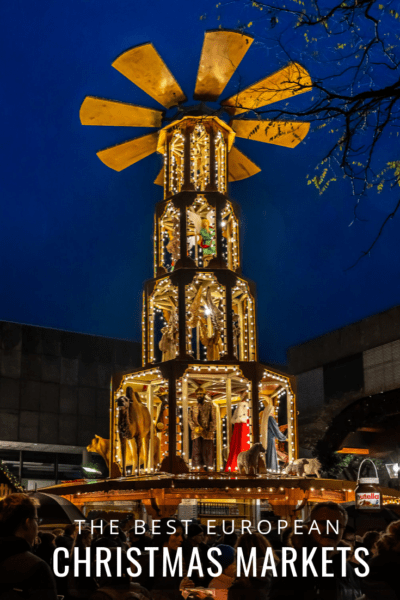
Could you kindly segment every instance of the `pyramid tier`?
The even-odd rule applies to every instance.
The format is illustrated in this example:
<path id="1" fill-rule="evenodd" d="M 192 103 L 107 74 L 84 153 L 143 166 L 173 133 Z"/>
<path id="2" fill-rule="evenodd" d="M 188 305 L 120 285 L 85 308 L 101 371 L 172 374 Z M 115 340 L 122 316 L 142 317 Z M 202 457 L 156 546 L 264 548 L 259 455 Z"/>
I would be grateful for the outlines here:
<path id="1" fill-rule="evenodd" d="M 258 442 L 262 433 L 262 422 L 263 412 L 268 406 L 286 440 L 277 447 L 279 466 L 280 471 L 296 456 L 296 402 L 290 377 L 276 370 L 256 362 L 229 361 L 214 363 L 185 360 L 167 361 L 153 368 L 141 368 L 129 373 L 118 373 L 113 376 L 110 428 L 111 452 L 110 477 L 118 476 L 121 468 L 118 425 L 118 398 L 127 395 L 128 386 L 132 389 L 141 405 L 147 408 L 152 418 L 152 425 L 149 432 L 149 450 L 146 462 L 141 456 L 140 464 L 128 455 L 127 463 L 133 474 L 148 473 L 197 473 L 200 469 L 192 465 L 193 447 L 193 430 L 190 424 L 190 411 L 197 404 L 196 391 L 201 387 L 206 394 L 206 402 L 213 405 L 216 415 L 215 431 L 212 437 L 213 455 L 213 466 L 207 470 L 218 472 L 228 470 L 227 461 L 232 439 L 233 412 L 245 393 L 248 398 L 247 436 L 249 445 Z"/>
<path id="2" fill-rule="evenodd" d="M 224 194 L 213 192 L 198 193 L 188 192 L 182 192 L 173 197 L 157 204 L 155 217 L 154 234 L 154 276 L 170 273 L 183 268 L 207 268 L 228 269 L 240 273 L 239 226 L 239 207 Z"/>
<path id="3" fill-rule="evenodd" d="M 145 285 L 143 297 L 142 328 L 142 365 L 147 366 L 176 359 L 219 362 L 225 360 L 256 361 L 257 357 L 255 292 L 254 285 L 251 281 L 226 269 L 181 269 L 148 281 Z"/>

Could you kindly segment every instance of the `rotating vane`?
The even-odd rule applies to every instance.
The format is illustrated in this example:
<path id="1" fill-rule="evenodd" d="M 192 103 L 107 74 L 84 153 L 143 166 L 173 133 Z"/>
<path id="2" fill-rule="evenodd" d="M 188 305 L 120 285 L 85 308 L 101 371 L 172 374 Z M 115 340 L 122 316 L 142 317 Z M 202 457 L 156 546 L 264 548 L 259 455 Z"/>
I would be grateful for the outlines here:
<path id="1" fill-rule="evenodd" d="M 229 125 L 237 137 L 293 148 L 303 140 L 309 131 L 310 124 L 306 122 L 278 120 L 246 119 L 240 115 L 312 90 L 312 83 L 309 74 L 299 63 L 291 62 L 285 67 L 221 101 L 221 107 L 232 117 L 241 116 L 230 120 Z M 91 96 L 87 96 L 80 107 L 80 120 L 83 125 L 146 127 L 158 128 L 156 132 L 133 139 L 99 151 L 97 155 L 104 164 L 117 171 L 121 171 L 157 151 L 159 132 L 162 126 L 165 111 Z M 252 36 L 229 30 L 212 30 L 206 32 L 202 49 L 193 98 L 202 102 L 217 101 L 253 42 Z M 119 72 L 144 91 L 166 109 L 183 105 L 187 98 L 171 72 L 150 42 L 135 47 L 123 53 L 111 64 Z M 234 145 L 229 151 L 228 170 L 229 181 L 238 181 L 258 173 L 261 169 Z M 163 178 L 160 172 L 154 183 L 163 185 Z"/>

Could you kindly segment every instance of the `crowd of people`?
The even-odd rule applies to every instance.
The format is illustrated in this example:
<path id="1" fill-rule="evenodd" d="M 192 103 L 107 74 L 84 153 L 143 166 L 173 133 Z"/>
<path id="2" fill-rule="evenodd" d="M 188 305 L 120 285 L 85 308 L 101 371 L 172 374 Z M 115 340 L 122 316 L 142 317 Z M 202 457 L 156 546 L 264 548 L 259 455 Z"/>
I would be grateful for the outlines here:
<path id="1" fill-rule="evenodd" d="M 152 536 L 149 529 L 139 534 L 129 519 L 121 523 L 121 527 L 113 528 L 104 521 L 95 523 L 97 528 L 82 527 L 80 531 L 75 524 L 56 530 L 40 530 L 36 503 L 28 494 L 12 494 L 0 501 L 0 600 L 71 600 L 77 598 L 89 600 L 194 600 L 214 597 L 218 600 L 270 600 L 280 599 L 313 600 L 400 600 L 399 570 L 400 562 L 400 520 L 390 523 L 385 532 L 369 531 L 360 539 L 348 525 L 347 513 L 340 505 L 330 502 L 316 504 L 300 532 L 286 529 L 279 535 L 273 528 L 267 536 L 257 532 L 223 534 L 218 528 L 210 536 L 204 526 L 194 520 L 186 529 L 178 519 L 162 519 L 158 536 Z M 110 559 L 106 565 L 100 564 L 88 572 L 83 564 L 77 573 L 71 568 L 68 577 L 54 576 L 54 556 L 57 548 L 61 548 L 57 568 L 59 573 L 74 562 L 74 555 L 78 550 L 95 561 L 96 548 L 109 548 Z M 182 547 L 183 564 L 189 566 L 195 547 L 203 566 L 203 573 L 189 576 L 187 572 L 164 573 L 162 560 L 163 548 L 167 548 L 172 562 Z M 131 547 L 140 550 L 141 575 L 133 578 L 127 573 L 128 559 L 127 553 Z M 357 547 L 367 548 L 369 556 L 365 558 L 369 568 L 368 576 L 362 577 L 358 568 Z M 239 552 L 247 564 L 251 556 L 255 555 L 256 571 L 237 574 L 237 562 Z M 215 558 L 220 567 L 216 576 L 209 575 L 207 568 L 210 548 L 218 548 Z M 287 548 L 295 549 L 294 571 L 280 568 Z M 263 570 L 264 558 L 267 553 L 275 558 L 276 572 Z M 312 551 L 314 571 L 307 571 L 304 547 Z M 322 556 L 329 557 L 330 577 L 323 571 Z M 149 558 L 154 546 L 154 573 L 150 575 Z M 337 528 L 327 527 L 328 521 L 339 524 Z M 345 570 L 342 563 L 344 553 L 346 558 Z"/>

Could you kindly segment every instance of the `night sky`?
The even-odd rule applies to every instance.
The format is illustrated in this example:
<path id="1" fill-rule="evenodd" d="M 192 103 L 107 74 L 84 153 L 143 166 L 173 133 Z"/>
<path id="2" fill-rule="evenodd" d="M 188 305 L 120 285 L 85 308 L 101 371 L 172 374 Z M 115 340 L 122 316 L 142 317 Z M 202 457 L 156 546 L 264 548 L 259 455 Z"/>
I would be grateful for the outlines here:
<path id="1" fill-rule="evenodd" d="M 36 2 L 16 0 L 2 5 L 2 63 L 1 110 L 2 135 L 0 239 L 0 320 L 140 341 L 142 282 L 152 276 L 153 207 L 162 199 L 162 189 L 152 183 L 161 167 L 162 157 L 154 154 L 120 173 L 107 168 L 96 156 L 96 151 L 152 131 L 138 128 L 84 127 L 79 122 L 79 108 L 86 94 L 157 108 L 161 106 L 110 66 L 115 58 L 130 47 L 152 41 L 185 92 L 191 105 L 204 31 L 219 27 L 232 28 L 254 21 L 248 31 L 258 36 L 221 97 L 232 96 L 238 85 L 245 86 L 282 67 L 282 57 L 270 38 L 263 36 L 265 23 L 252 11 L 235 1 L 218 13 L 215 0 L 196 3 L 183 0 L 140 2 L 136 0 L 79 0 Z M 241 227 L 243 274 L 256 282 L 258 294 L 258 321 L 260 360 L 272 363 L 285 363 L 287 348 L 400 303 L 399 216 L 391 221 L 373 252 L 354 269 L 346 270 L 370 244 L 386 214 L 396 205 L 398 193 L 388 190 L 365 199 L 361 213 L 365 221 L 353 223 L 353 200 L 348 180 L 337 181 L 321 196 L 306 180 L 328 147 L 329 137 L 324 130 L 310 131 L 304 142 L 293 150 L 238 138 L 237 146 L 263 169 L 260 174 L 230 186 L 230 196 L 242 206 Z M 314 77 L 303 47 L 293 32 L 291 52 L 304 65 Z M 386 139 L 385 158 L 398 159 L 398 142 Z"/>

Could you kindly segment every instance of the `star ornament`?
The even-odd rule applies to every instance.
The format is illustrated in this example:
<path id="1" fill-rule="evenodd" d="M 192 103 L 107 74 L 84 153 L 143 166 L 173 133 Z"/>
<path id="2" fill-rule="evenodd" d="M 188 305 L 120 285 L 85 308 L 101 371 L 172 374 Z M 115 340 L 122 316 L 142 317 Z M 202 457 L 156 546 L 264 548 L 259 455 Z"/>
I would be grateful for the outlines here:
<path id="1" fill-rule="evenodd" d="M 257 174 L 261 169 L 232 143 L 235 137 L 292 148 L 296 147 L 306 137 L 310 126 L 308 122 L 281 120 L 245 119 L 246 113 L 312 90 L 311 78 L 305 68 L 296 62 L 291 62 L 285 67 L 221 101 L 219 111 L 213 111 L 205 105 L 207 101 L 217 101 L 253 42 L 253 37 L 236 31 L 219 29 L 205 32 L 193 99 L 202 101 L 198 107 L 185 107 L 187 98 L 172 73 L 156 50 L 152 43 L 146 43 L 132 48 L 121 54 L 111 65 L 166 109 L 178 108 L 175 123 L 189 113 L 211 119 L 210 114 L 224 111 L 232 117 L 228 125 L 232 132 L 232 142 L 229 146 L 228 181 L 236 181 Z M 162 127 L 166 110 L 158 110 L 102 98 L 87 96 L 80 107 L 80 121 L 84 125 L 156 128 L 157 131 L 99 151 L 97 155 L 104 164 L 117 171 L 123 170 L 160 149 L 159 140 L 171 126 L 171 119 L 166 127 Z M 162 170 L 154 182 L 163 186 Z M 226 122 L 219 122 L 227 128 Z"/>

